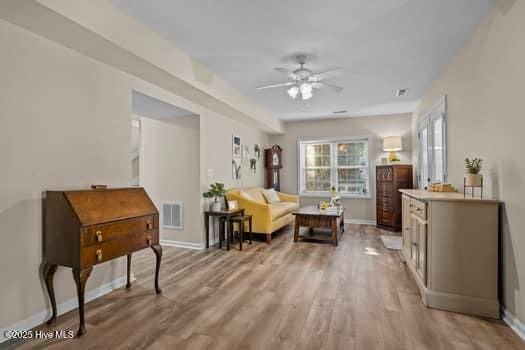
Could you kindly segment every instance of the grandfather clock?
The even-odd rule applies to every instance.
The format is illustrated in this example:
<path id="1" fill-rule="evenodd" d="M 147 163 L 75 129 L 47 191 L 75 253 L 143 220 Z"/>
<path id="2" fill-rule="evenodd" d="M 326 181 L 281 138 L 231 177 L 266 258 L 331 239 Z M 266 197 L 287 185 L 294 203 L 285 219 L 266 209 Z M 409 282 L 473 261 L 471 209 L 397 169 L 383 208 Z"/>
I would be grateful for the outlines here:
<path id="1" fill-rule="evenodd" d="M 280 176 L 279 172 L 282 167 L 282 148 L 278 145 L 273 145 L 271 148 L 265 149 L 265 157 L 266 179 L 266 188 L 273 188 L 277 191 L 280 191 Z"/>

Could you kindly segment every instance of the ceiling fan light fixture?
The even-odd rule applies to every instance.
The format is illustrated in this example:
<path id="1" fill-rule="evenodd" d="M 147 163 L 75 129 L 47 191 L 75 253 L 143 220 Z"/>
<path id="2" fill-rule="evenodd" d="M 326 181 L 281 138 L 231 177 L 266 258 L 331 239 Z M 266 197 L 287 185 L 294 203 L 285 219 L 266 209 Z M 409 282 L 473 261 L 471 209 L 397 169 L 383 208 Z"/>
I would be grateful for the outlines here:
<path id="1" fill-rule="evenodd" d="M 291 98 L 295 99 L 296 98 L 298 93 L 299 93 L 299 88 L 295 85 L 293 86 L 287 90 L 287 92 Z"/>
<path id="2" fill-rule="evenodd" d="M 302 97 L 303 100 L 307 100 L 311 98 L 313 96 L 312 91 L 312 84 L 308 83 L 303 83 L 302 85 L 301 83 L 300 89 Z"/>

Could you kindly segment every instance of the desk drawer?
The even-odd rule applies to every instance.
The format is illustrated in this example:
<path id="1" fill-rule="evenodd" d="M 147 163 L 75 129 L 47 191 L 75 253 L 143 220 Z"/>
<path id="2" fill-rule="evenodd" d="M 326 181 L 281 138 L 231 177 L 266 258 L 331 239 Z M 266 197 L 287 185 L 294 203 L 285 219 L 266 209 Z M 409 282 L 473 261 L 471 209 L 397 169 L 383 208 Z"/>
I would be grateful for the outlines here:
<path id="1" fill-rule="evenodd" d="M 410 209 L 411 213 L 412 213 L 424 220 L 428 219 L 427 218 L 427 205 L 425 202 L 414 199 L 411 199 L 410 204 Z"/>
<path id="2" fill-rule="evenodd" d="M 81 250 L 81 267 L 91 266 L 137 251 L 159 243 L 159 237 L 158 230 L 152 230 L 139 233 L 131 234 L 121 237 L 121 239 L 115 239 L 97 244 L 86 247 Z"/>
<path id="3" fill-rule="evenodd" d="M 117 221 L 110 223 L 92 226 L 85 229 L 81 236 L 81 246 L 89 246 L 94 245 L 115 239 L 121 238 L 128 235 L 143 232 L 149 230 L 158 229 L 158 216 L 147 216 L 128 220 Z"/>

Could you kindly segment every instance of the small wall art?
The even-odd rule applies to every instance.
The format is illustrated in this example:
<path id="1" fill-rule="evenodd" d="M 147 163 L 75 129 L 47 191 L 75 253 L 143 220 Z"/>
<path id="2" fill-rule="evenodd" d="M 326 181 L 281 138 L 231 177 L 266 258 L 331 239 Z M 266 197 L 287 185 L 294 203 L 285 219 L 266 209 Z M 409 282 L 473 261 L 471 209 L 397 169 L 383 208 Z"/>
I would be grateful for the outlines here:
<path id="1" fill-rule="evenodd" d="M 250 150 L 248 145 L 243 145 L 242 148 L 242 163 L 248 165 L 250 161 Z"/>
<path id="2" fill-rule="evenodd" d="M 239 158 L 233 158 L 232 161 L 232 178 L 235 180 L 240 180 L 241 176 L 241 159 Z"/>
<path id="3" fill-rule="evenodd" d="M 232 153 L 233 157 L 238 158 L 242 157 L 241 156 L 241 140 L 239 136 L 232 135 Z"/>

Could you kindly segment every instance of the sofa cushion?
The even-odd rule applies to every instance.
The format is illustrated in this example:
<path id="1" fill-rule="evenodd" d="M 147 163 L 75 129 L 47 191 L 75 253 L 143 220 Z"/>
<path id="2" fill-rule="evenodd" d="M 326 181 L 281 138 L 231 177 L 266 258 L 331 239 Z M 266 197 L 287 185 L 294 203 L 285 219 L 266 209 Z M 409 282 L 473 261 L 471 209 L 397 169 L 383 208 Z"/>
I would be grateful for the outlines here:
<path id="1" fill-rule="evenodd" d="M 262 188 L 258 188 L 257 187 L 253 188 L 248 188 L 243 191 L 245 192 L 255 201 L 266 204 L 266 201 L 262 193 Z"/>
<path id="2" fill-rule="evenodd" d="M 244 190 L 240 190 L 242 191 L 239 191 L 239 196 L 244 199 L 253 200 L 252 196 L 251 196 L 246 192 Z"/>
<path id="3" fill-rule="evenodd" d="M 288 202 L 276 202 L 278 203 L 274 203 L 270 204 L 270 208 L 272 220 L 275 220 L 280 218 L 286 215 L 291 213 L 296 210 L 300 208 L 298 203 Z"/>
<path id="4" fill-rule="evenodd" d="M 280 202 L 280 199 L 276 192 L 272 187 L 271 189 L 263 190 L 262 193 L 267 202 L 267 203 L 271 204 L 275 203 Z"/>

